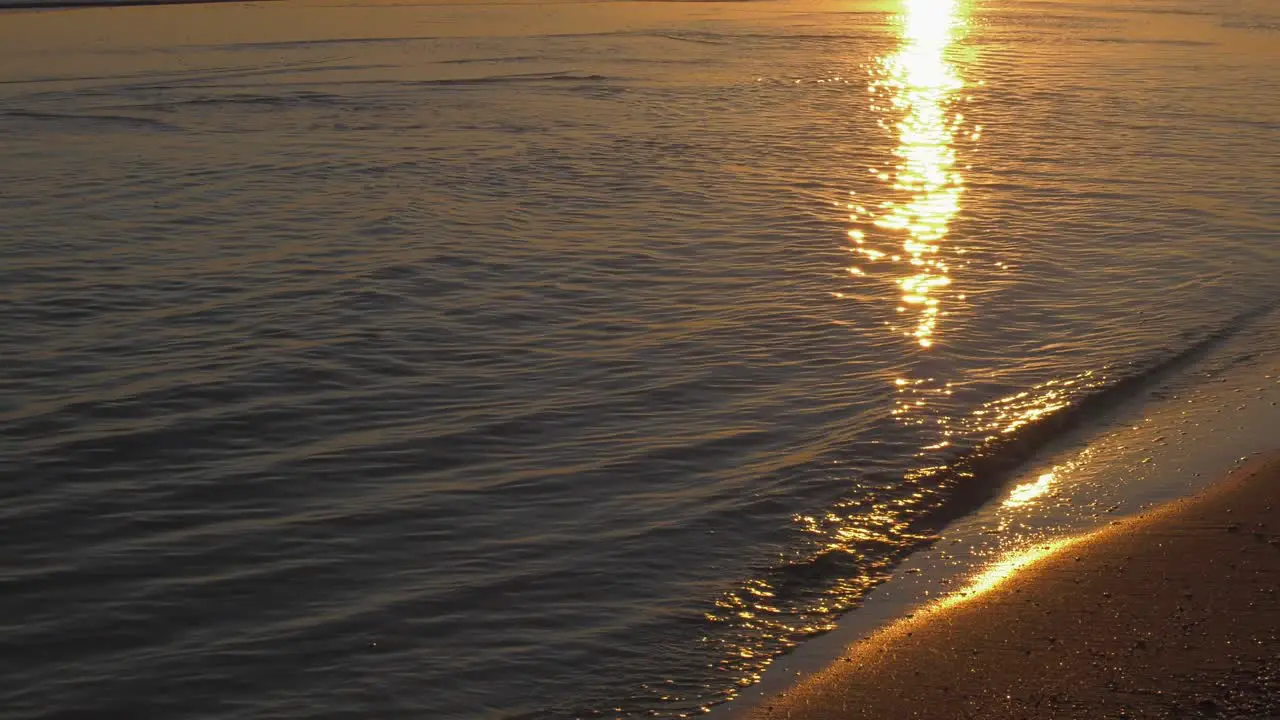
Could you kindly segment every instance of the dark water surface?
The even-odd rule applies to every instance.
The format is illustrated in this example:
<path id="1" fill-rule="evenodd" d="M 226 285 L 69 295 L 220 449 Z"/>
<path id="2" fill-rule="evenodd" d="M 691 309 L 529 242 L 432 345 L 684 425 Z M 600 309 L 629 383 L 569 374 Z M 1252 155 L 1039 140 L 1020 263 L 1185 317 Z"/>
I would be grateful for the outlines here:
<path id="1" fill-rule="evenodd" d="M 1248 336 L 1250 318 L 1274 306 L 1280 269 L 1280 17 L 1265 2 L 904 2 L 624 3 L 386 6 L 243 5 L 0 14 L 0 471 L 0 703 L 9 717 L 464 718 L 675 717 L 731 696 L 788 647 L 829 627 L 946 521 L 1000 490 L 1001 470 L 1034 449 L 1058 416 L 1214 338 Z"/>

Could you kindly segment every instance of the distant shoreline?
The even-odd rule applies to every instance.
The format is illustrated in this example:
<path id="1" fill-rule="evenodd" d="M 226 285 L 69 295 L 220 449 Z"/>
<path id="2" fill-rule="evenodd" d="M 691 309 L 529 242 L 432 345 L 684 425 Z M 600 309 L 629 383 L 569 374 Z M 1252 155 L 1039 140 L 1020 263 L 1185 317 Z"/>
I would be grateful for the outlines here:
<path id="1" fill-rule="evenodd" d="M 124 7 L 199 4 L 219 4 L 273 2 L 278 2 L 282 0 L 61 0 L 53 3 L 7 2 L 0 0 L 0 10 L 40 10 L 75 9 L 101 7 Z"/>

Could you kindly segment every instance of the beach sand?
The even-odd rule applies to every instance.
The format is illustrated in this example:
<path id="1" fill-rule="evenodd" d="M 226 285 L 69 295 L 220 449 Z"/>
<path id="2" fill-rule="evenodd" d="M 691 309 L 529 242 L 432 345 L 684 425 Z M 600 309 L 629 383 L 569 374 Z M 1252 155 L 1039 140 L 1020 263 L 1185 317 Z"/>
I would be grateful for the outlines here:
<path id="1" fill-rule="evenodd" d="M 1084 536 L 1037 547 L 996 565 L 959 594 L 850 646 L 834 663 L 789 690 L 737 715 L 752 719 L 919 718 L 1280 718 L 1280 465 L 1279 457 L 1245 465 L 1206 491 Z"/>

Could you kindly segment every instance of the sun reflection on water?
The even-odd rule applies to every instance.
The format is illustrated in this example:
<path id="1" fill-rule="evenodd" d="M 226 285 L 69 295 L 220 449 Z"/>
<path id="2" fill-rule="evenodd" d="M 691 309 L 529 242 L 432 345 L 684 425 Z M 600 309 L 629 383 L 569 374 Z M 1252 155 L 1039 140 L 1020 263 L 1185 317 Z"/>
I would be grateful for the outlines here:
<path id="1" fill-rule="evenodd" d="M 895 51 L 870 63 L 868 88 L 873 111 L 880 115 L 879 125 L 892 133 L 892 162 L 868 169 L 884 191 L 878 198 L 848 198 L 850 249 L 859 262 L 847 270 L 854 282 L 892 282 L 903 335 L 918 349 L 929 349 L 937 343 L 945 290 L 953 283 L 944 245 L 952 220 L 959 211 L 963 184 L 954 146 L 965 120 L 957 109 L 964 82 L 947 55 L 966 23 L 962 7 L 970 0 L 903 0 L 898 22 L 900 41 Z M 794 516 L 795 525 L 811 540 L 802 551 L 778 557 L 778 563 L 721 596 L 704 618 L 726 629 L 705 639 L 725 646 L 719 668 L 732 676 L 738 688 L 753 685 L 776 655 L 806 638 L 832 629 L 841 614 L 857 606 L 872 588 L 885 581 L 902 558 L 937 539 L 914 522 L 934 493 L 928 482 L 907 477 L 860 478 L 860 496 L 836 502 L 824 511 Z M 899 422 L 920 425 L 931 412 L 943 431 L 948 429 L 932 404 L 942 405 L 953 392 L 949 379 L 924 376 L 896 380 L 898 400 L 892 413 Z M 949 430 L 925 451 L 938 451 L 950 446 Z M 976 140 L 977 127 L 965 131 L 964 140 Z M 922 477 L 939 468 L 924 468 L 913 475 Z M 736 695 L 736 688 L 725 693 L 725 700 Z"/>
<path id="2" fill-rule="evenodd" d="M 890 183 L 892 190 L 910 195 L 905 201 L 882 203 L 879 215 L 851 202 L 852 219 L 902 237 L 900 245 L 889 250 L 870 247 L 865 229 L 855 228 L 849 232 L 855 252 L 873 264 L 889 259 L 895 264 L 894 281 L 900 290 L 898 312 L 912 316 L 912 328 L 903 332 L 924 349 L 935 345 L 941 308 L 941 290 L 951 284 L 950 269 L 940 250 L 951 220 L 959 210 L 963 179 L 957 170 L 953 140 L 965 118 L 952 110 L 953 99 L 964 83 L 946 54 L 963 23 L 959 0 L 906 0 L 901 18 L 902 45 L 896 53 L 882 58 L 872 70 L 872 108 L 894 116 L 898 142 L 894 152 L 897 162 L 893 173 L 870 169 L 880 180 Z M 866 274 L 862 268 L 850 268 L 853 275 Z"/>

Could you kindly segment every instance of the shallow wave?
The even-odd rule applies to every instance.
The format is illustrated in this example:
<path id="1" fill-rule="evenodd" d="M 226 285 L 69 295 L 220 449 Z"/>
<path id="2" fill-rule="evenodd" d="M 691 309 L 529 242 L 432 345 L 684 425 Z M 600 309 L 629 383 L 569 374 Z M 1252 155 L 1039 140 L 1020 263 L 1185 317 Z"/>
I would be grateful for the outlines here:
<path id="1" fill-rule="evenodd" d="M 72 129 L 82 129 L 109 130 L 113 128 L 126 131 L 143 129 L 170 132 L 181 132 L 181 127 L 150 118 L 125 115 L 58 113 L 32 111 L 10 110 L 0 112 L 0 118 L 11 118 L 17 121 L 39 121 L 41 129 L 52 129 L 60 126 Z"/>

